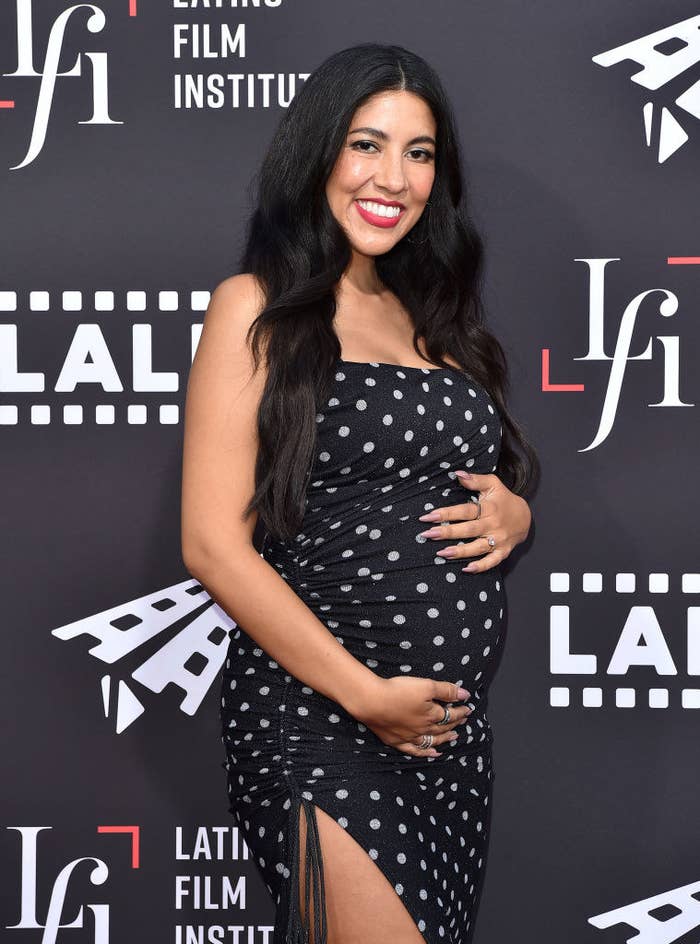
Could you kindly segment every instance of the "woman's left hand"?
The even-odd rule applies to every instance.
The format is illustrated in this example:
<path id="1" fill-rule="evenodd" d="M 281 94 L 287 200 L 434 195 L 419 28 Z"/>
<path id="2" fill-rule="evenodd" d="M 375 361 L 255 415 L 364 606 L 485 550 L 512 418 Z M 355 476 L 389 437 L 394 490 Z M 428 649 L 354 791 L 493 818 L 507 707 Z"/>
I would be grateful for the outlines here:
<path id="1" fill-rule="evenodd" d="M 440 507 L 420 517 L 420 521 L 433 522 L 433 526 L 420 535 L 433 540 L 474 539 L 466 543 L 451 545 L 436 551 L 436 555 L 452 559 L 486 555 L 461 569 L 470 572 L 481 572 L 494 567 L 507 557 L 515 546 L 525 540 L 529 531 L 532 517 L 528 503 L 521 497 L 510 491 L 495 474 L 455 474 L 455 480 L 471 491 L 479 492 L 481 515 L 477 520 L 478 503 L 470 499 L 462 504 Z M 488 541 L 489 536 L 496 540 L 492 548 Z"/>

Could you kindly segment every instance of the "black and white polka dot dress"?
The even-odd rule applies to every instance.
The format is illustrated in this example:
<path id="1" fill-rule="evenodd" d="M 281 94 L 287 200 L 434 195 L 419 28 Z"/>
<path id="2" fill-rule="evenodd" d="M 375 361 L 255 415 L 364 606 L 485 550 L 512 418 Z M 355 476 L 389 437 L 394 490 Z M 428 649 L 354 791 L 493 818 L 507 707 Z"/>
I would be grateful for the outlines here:
<path id="1" fill-rule="evenodd" d="M 221 686 L 221 715 L 229 804 L 277 907 L 274 944 L 297 944 L 307 940 L 298 901 L 299 805 L 308 815 L 306 855 L 317 909 L 310 909 L 316 944 L 325 940 L 322 857 L 313 809 L 321 807 L 367 852 L 391 883 L 429 944 L 469 944 L 485 869 L 490 817 L 492 732 L 486 714 L 487 692 L 500 646 L 506 600 L 500 566 L 472 575 L 461 570 L 470 559 L 444 559 L 434 552 L 457 542 L 419 537 L 430 525 L 417 519 L 428 510 L 477 498 L 454 477 L 457 469 L 485 473 L 495 471 L 501 443 L 501 419 L 489 394 L 464 370 L 338 361 L 330 397 L 316 417 L 318 437 L 302 529 L 290 542 L 266 541 L 262 554 L 351 654 L 382 677 L 413 675 L 459 683 L 471 692 L 469 721 L 455 729 L 460 733 L 454 748 L 443 742 L 440 757 L 414 757 L 389 746 L 339 705 L 286 672 L 239 626 L 233 628 Z"/>

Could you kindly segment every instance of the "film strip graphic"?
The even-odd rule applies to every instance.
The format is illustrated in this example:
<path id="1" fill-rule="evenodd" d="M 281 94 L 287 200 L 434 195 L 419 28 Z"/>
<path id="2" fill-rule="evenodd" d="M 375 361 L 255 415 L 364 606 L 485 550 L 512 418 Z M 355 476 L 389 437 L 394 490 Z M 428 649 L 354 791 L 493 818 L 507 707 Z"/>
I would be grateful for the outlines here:
<path id="1" fill-rule="evenodd" d="M 624 935 L 620 940 L 633 941 L 637 944 L 673 944 L 681 941 L 690 943 L 691 938 L 685 936 L 700 929 L 700 881 L 697 881 L 589 918 L 588 922 L 595 927 L 602 930 L 621 925 L 620 931 Z M 634 929 L 638 933 L 628 936 L 630 929 Z M 693 942 L 700 939 L 694 935 Z"/>
<path id="2" fill-rule="evenodd" d="M 109 426 L 121 422 L 130 425 L 179 425 L 182 415 L 181 397 L 172 397 L 186 387 L 186 373 L 193 359 L 202 332 L 203 318 L 211 297 L 210 290 L 173 291 L 105 290 L 90 292 L 71 290 L 52 292 L 36 289 L 22 297 L 15 291 L 0 291 L 0 427 L 25 424 L 40 426 L 51 424 Z M 143 318 L 158 319 L 157 335 L 176 333 L 182 340 L 181 370 L 155 370 L 154 366 L 154 324 Z M 57 339 L 51 346 L 63 356 L 61 364 L 41 364 L 35 351 L 49 330 Z M 113 336 L 118 336 L 120 350 L 131 349 L 127 360 L 115 353 Z M 131 389 L 125 389 L 126 377 L 131 378 Z M 51 320 L 39 322 L 47 313 Z"/>
<path id="3" fill-rule="evenodd" d="M 575 581 L 569 572 L 550 572 L 549 577 L 549 669 L 552 676 L 587 677 L 604 684 L 571 685 L 553 684 L 549 689 L 549 706 L 555 708 L 667 708 L 677 706 L 686 709 L 700 709 L 700 573 L 684 572 L 672 583 L 669 573 L 650 573 L 639 576 L 633 573 L 619 572 L 607 576 L 607 586 L 602 572 L 582 572 Z M 677 624 L 673 626 L 673 636 L 663 627 L 653 604 L 653 595 L 668 599 L 673 593 L 673 602 L 679 600 L 686 613 L 685 636 L 680 653 Z M 610 683 L 636 671 L 640 666 L 660 680 L 669 677 L 676 685 L 622 685 L 611 687 Z M 633 596 L 622 624 L 618 628 L 611 604 L 611 596 Z M 584 608 L 585 595 L 600 595 L 600 612 L 583 616 L 577 611 Z M 678 680 L 681 656 L 688 679 L 684 685 Z M 699 605 L 686 605 L 684 598 L 697 599 Z M 689 685 L 689 680 L 698 676 L 698 687 Z M 652 597 L 652 602 L 641 601 L 645 593 Z"/>
<path id="4" fill-rule="evenodd" d="M 682 122 L 688 116 L 700 120 L 700 79 L 697 68 L 700 61 L 700 15 L 689 18 L 591 57 L 593 62 L 605 69 L 623 62 L 639 65 L 639 69 L 630 75 L 630 80 L 648 90 L 657 91 L 686 76 L 688 85 L 672 102 L 677 114 L 664 105 L 658 106 L 652 101 L 644 102 L 642 116 L 646 147 L 654 145 L 654 128 L 657 127 L 657 163 L 663 163 L 689 140 L 689 135 Z"/>
<path id="5" fill-rule="evenodd" d="M 84 636 L 97 641 L 88 651 L 90 656 L 115 669 L 102 675 L 100 683 L 104 716 L 113 720 L 116 733 L 121 733 L 146 711 L 145 694 L 160 694 L 170 685 L 184 694 L 179 704 L 180 710 L 189 715 L 195 714 L 215 680 L 225 661 L 231 629 L 237 625 L 214 602 L 196 580 L 190 579 L 52 630 L 52 635 L 65 642 Z"/>

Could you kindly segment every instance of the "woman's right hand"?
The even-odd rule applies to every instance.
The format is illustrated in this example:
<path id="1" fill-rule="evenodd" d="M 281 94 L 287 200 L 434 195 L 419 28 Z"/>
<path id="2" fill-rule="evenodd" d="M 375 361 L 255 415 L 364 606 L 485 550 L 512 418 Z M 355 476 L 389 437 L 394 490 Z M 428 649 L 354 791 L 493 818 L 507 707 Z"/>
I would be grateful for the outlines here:
<path id="1" fill-rule="evenodd" d="M 361 703 L 351 711 L 354 717 L 375 733 L 383 743 L 414 756 L 437 756 L 436 746 L 448 740 L 455 740 L 453 729 L 471 713 L 472 709 L 462 704 L 451 704 L 465 701 L 460 696 L 460 688 L 456 683 L 412 676 L 400 676 L 385 678 L 377 676 L 369 691 L 364 691 Z M 444 715 L 443 703 L 450 703 L 450 721 L 445 725 L 436 724 Z M 418 747 L 424 734 L 433 734 L 432 746 L 428 748 Z M 466 698 L 471 696 L 467 691 Z"/>

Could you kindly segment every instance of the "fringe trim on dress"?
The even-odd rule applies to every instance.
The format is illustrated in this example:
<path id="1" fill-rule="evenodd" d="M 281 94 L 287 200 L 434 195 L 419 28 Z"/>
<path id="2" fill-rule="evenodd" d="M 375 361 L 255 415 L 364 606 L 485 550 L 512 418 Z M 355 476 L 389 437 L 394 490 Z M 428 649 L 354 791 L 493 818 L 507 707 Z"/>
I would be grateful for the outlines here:
<path id="1" fill-rule="evenodd" d="M 293 790 L 291 807 L 285 844 L 285 849 L 292 852 L 289 867 L 290 875 L 277 910 L 273 944 L 327 944 L 326 904 L 322 853 L 314 804 Z M 302 921 L 299 889 L 300 865 L 300 811 L 304 807 L 306 825 L 305 862 L 305 908 L 306 922 Z M 313 887 L 313 915 L 310 917 L 310 896 Z M 313 938 L 310 937 L 309 917 L 313 919 Z"/>

